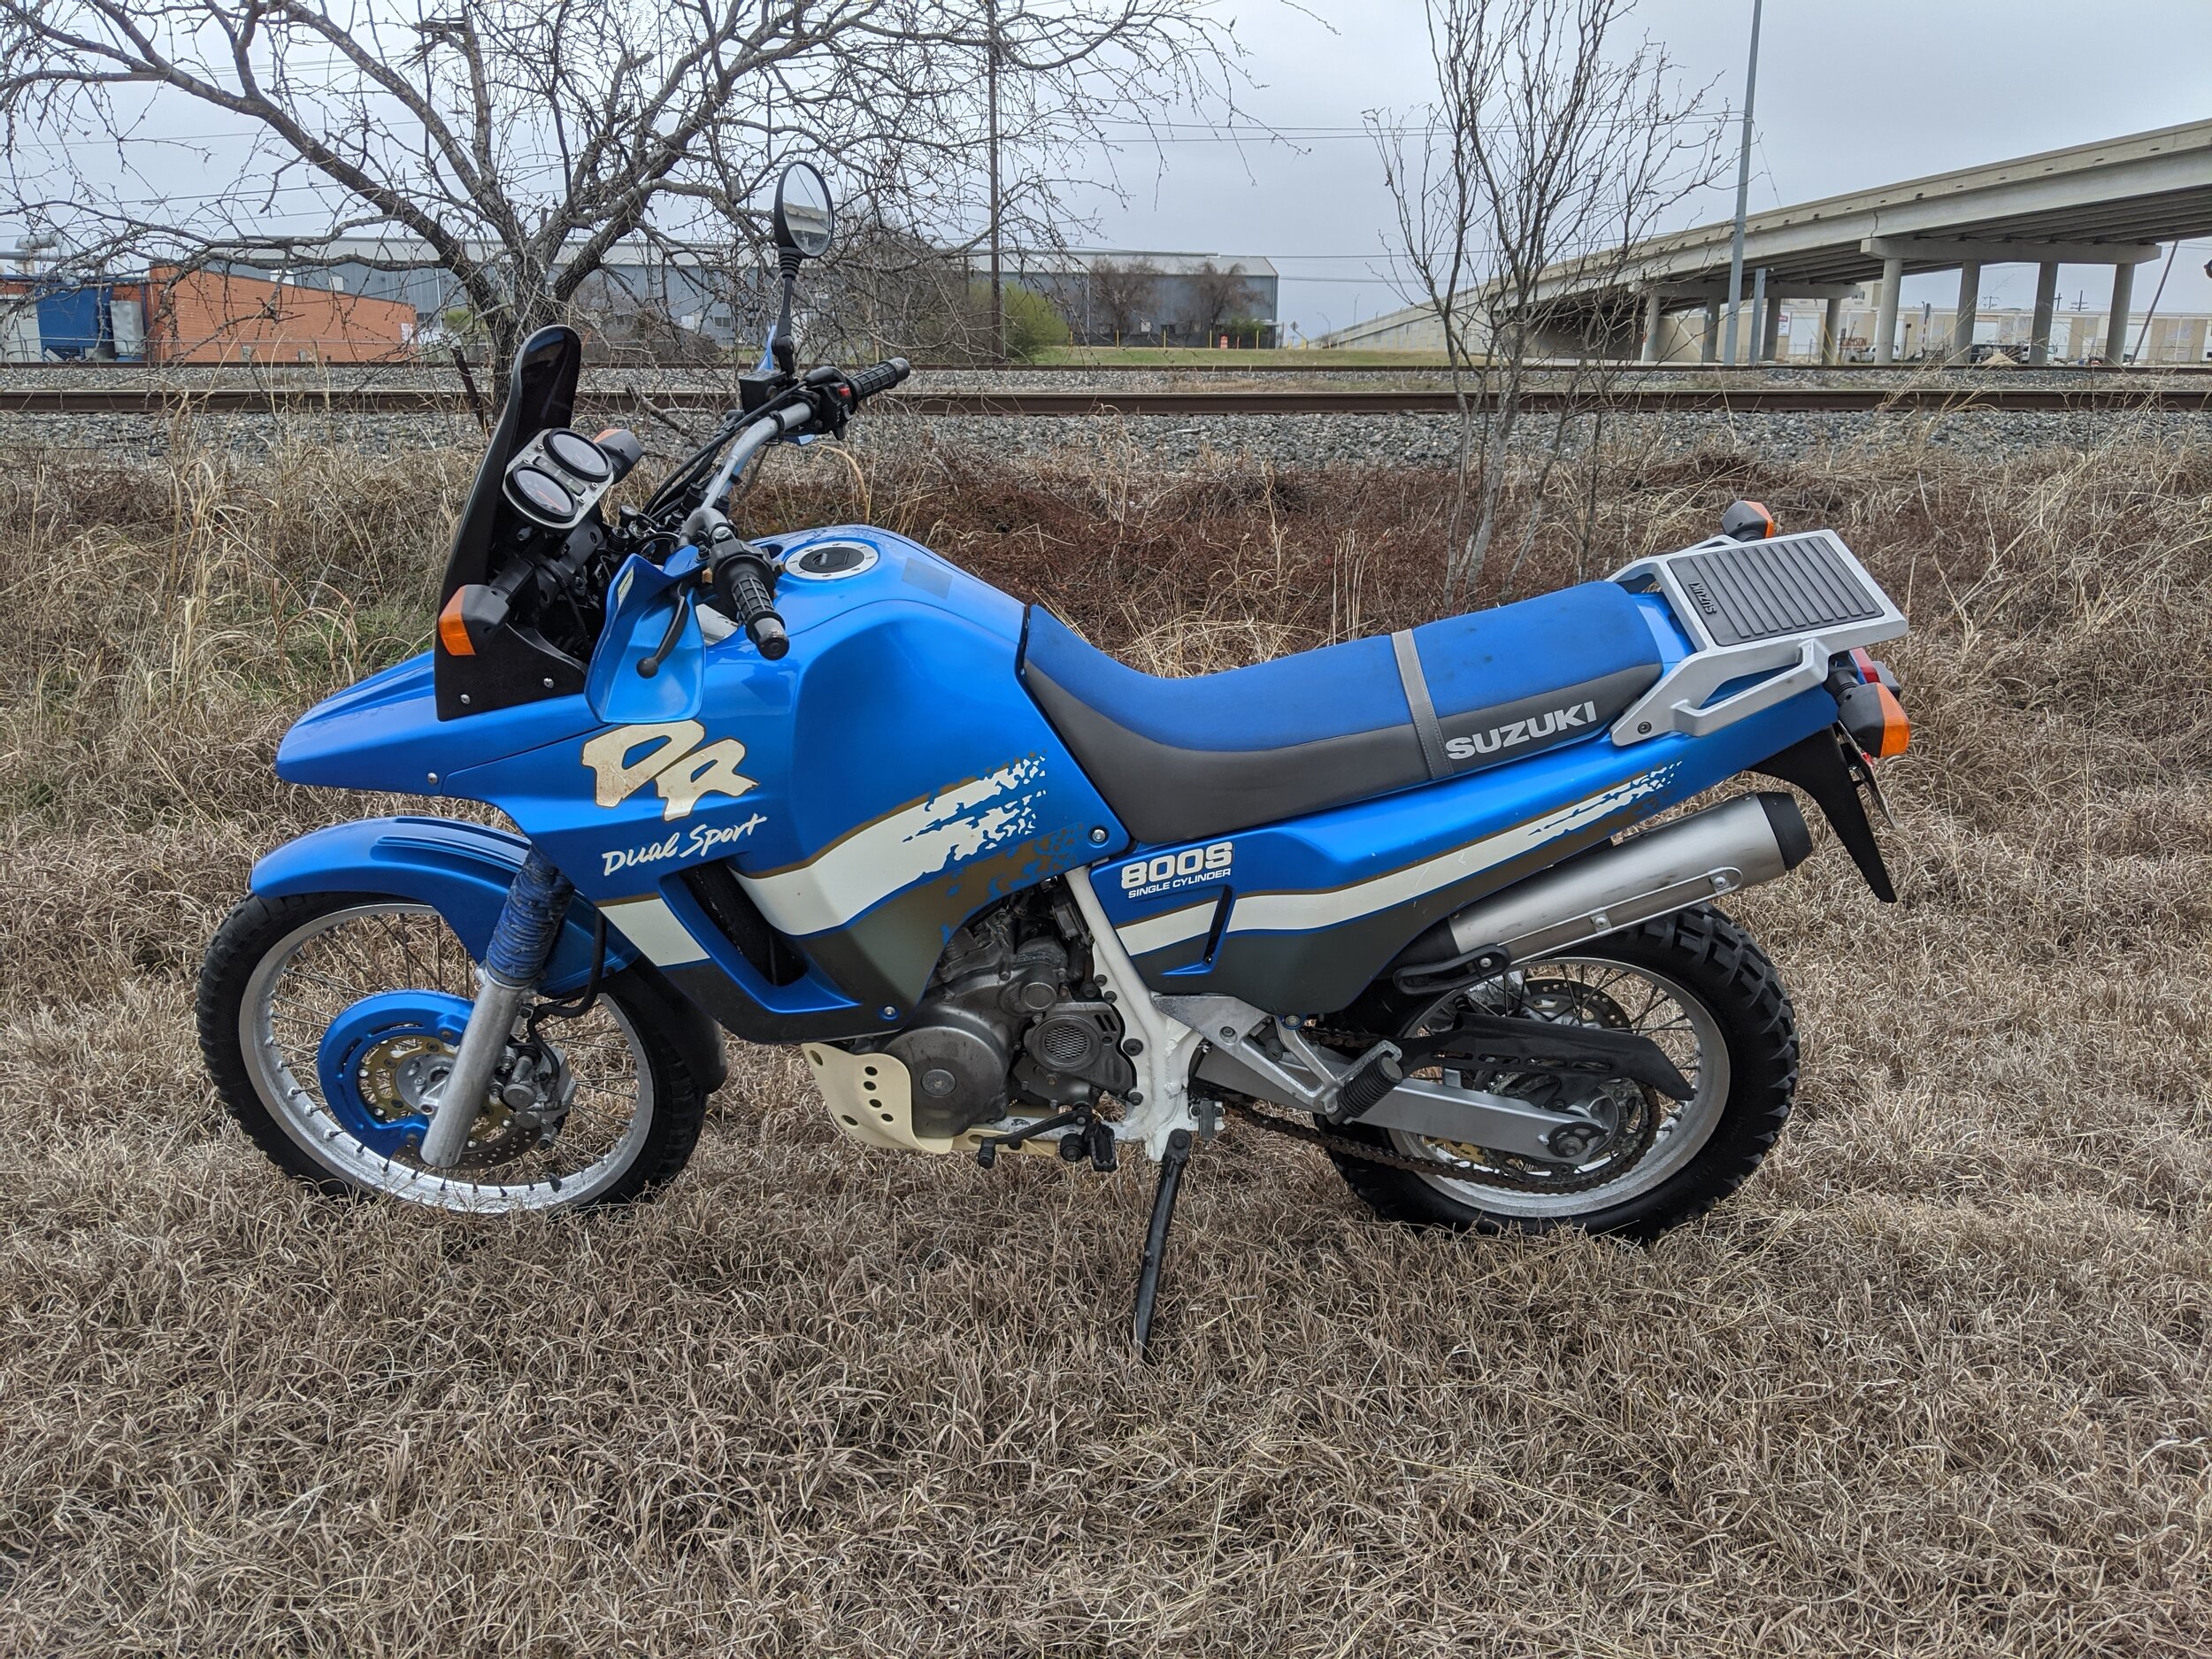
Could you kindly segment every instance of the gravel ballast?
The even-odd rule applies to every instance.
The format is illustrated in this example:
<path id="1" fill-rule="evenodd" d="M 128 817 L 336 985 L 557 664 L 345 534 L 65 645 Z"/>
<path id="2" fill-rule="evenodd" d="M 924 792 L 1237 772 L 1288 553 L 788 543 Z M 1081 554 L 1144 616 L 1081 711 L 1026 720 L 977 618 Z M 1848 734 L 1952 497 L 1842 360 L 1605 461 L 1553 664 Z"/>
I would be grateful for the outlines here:
<path id="1" fill-rule="evenodd" d="M 924 416 L 885 411 L 856 421 L 850 441 L 860 452 L 891 453 L 920 445 L 948 445 L 1036 458 L 1108 457 L 1147 471 L 1171 471 L 1235 457 L 1280 467 L 1332 464 L 1430 466 L 1448 462 L 1455 452 L 1458 424 L 1450 414 L 1262 414 L 1038 417 Z M 1608 416 L 1602 438 L 1665 454 L 1719 446 L 1790 460 L 1846 447 L 1922 442 L 1992 458 L 2052 448 L 2083 449 L 2116 437 L 2154 446 L 2212 439 L 2212 413 L 2130 411 L 1691 411 Z M 198 444 L 261 453 L 295 443 L 328 444 L 380 453 L 476 445 L 482 434 L 468 415 L 426 413 L 198 413 L 179 420 L 139 414 L 0 414 L 0 441 L 27 449 L 150 461 Z M 1540 414 L 1524 419 L 1517 445 L 1535 451 L 1553 442 L 1557 423 Z M 638 423 L 649 456 L 671 457 L 684 442 L 668 426 Z M 1578 451 L 1590 440 L 1591 422 L 1580 419 L 1566 426 L 1563 445 Z"/>

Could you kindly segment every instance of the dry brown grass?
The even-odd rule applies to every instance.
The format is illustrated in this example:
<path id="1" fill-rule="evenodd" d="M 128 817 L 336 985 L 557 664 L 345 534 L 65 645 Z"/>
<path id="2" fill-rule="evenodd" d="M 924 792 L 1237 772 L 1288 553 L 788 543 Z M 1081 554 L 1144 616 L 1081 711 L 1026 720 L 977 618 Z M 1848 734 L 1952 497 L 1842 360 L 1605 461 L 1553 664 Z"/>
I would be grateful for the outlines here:
<path id="1" fill-rule="evenodd" d="M 275 736 L 307 699 L 420 641 L 440 536 L 467 465 L 288 451 L 273 466 L 199 456 L 171 472 L 31 465 L 0 480 L 12 552 L 0 580 L 0 787 L 10 877 L 0 908 L 0 1652 L 27 1655 L 395 1654 L 2180 1654 L 2212 1651 L 2207 1400 L 2212 1154 L 2212 455 L 2116 445 L 1977 470 L 1916 449 L 1774 468 L 1741 456 L 1617 467 L 1603 495 L 1612 559 L 1700 533 L 1739 490 L 1845 531 L 1916 618 L 1901 660 L 1920 735 L 1890 774 L 1904 903 L 1875 907 L 1836 852 L 1739 907 L 1792 982 L 1809 1041 L 1801 1113 L 1769 1170 L 1714 1217 L 1640 1253 L 1589 1241 L 1425 1238 L 1376 1225 L 1303 1150 L 1225 1142 L 1196 1163 L 1171 1269 L 1159 1365 L 1137 1369 L 1120 1348 L 1148 1184 L 1019 1161 L 996 1170 L 864 1154 L 830 1135 L 789 1064 L 744 1056 L 688 1176 L 659 1204 L 626 1213 L 490 1225 L 310 1199 L 273 1174 L 211 1102 L 188 1028 L 196 955 L 258 849 L 356 804 L 276 787 L 265 768 Z M 1423 617 L 1439 481 L 1411 472 L 1277 477 L 1233 464 L 1164 483 L 1131 465 L 1000 472 L 946 454 L 867 477 L 872 511 L 1116 644 L 1171 668 L 1252 657 Z M 769 517 L 842 513 L 861 480 L 831 465 L 779 482 Z M 1524 583 L 1572 573 L 1548 541 Z"/>

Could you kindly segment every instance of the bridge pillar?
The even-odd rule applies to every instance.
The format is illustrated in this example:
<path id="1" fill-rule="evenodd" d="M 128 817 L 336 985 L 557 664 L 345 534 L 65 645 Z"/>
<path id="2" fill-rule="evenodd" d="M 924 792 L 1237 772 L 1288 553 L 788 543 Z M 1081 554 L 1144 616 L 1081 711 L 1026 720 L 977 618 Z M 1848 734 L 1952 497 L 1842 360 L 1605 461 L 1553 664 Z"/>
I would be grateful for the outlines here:
<path id="1" fill-rule="evenodd" d="M 1970 358 L 1978 308 L 1982 266 L 1978 262 L 1967 262 L 1961 265 L 1959 292 L 1947 356 L 1951 361 L 1962 363 Z"/>
<path id="2" fill-rule="evenodd" d="M 1760 359 L 1770 363 L 1778 360 L 1779 328 L 1782 319 L 1783 302 L 1779 296 L 1770 294 L 1766 301 L 1761 340 Z"/>
<path id="3" fill-rule="evenodd" d="M 2034 367 L 2044 367 L 2049 363 L 2051 337 L 2055 318 L 2059 266 L 2056 262 L 2047 261 L 2039 265 L 2032 317 L 2029 364 Z"/>
<path id="4" fill-rule="evenodd" d="M 1840 330 L 1843 302 L 1841 296 L 1831 296 L 1825 303 L 1818 359 L 1824 365 L 1833 365 L 1839 362 L 1840 354 Z"/>
<path id="5" fill-rule="evenodd" d="M 1721 323 L 1721 307 L 1718 302 L 1710 302 L 1706 305 L 1704 316 L 1705 323 L 1701 348 L 1701 363 L 1710 365 L 1717 359 Z"/>
<path id="6" fill-rule="evenodd" d="M 2115 265 L 2105 357 L 2108 365 L 2119 367 L 2124 361 L 2134 267 L 2131 265 Z"/>
<path id="7" fill-rule="evenodd" d="M 1887 365 L 1895 362 L 1895 338 L 1903 265 L 1902 257 L 1887 257 L 1884 259 L 1883 274 L 1880 281 L 1875 345 L 1876 364 Z"/>
<path id="8" fill-rule="evenodd" d="M 1663 296 L 1655 288 L 1647 297 L 1644 317 L 1644 336 L 1640 360 L 1647 365 L 1660 361 L 1659 341 L 1663 319 Z"/>

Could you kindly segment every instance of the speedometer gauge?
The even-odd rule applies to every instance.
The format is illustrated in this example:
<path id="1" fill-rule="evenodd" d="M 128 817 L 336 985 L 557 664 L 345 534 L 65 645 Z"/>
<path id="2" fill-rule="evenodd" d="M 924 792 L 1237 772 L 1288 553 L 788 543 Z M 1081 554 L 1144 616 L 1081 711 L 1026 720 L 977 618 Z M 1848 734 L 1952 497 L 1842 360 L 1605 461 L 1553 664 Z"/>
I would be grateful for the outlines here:
<path id="1" fill-rule="evenodd" d="M 544 451 L 549 457 L 570 474 L 588 483 L 597 483 L 609 478 L 611 469 L 607 457 L 595 442 L 574 431 L 564 429 L 549 433 L 544 441 Z"/>
<path id="2" fill-rule="evenodd" d="M 507 485 L 511 501 L 527 516 L 550 527 L 564 527 L 577 517 L 577 500 L 566 486 L 541 468 L 522 465 L 508 473 Z"/>

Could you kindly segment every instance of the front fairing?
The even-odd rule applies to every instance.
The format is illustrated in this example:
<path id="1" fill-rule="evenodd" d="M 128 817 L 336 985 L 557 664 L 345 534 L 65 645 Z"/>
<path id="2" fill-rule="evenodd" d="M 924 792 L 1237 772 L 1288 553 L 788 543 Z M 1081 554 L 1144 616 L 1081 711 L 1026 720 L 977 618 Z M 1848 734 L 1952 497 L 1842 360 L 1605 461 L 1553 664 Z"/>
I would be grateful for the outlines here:
<path id="1" fill-rule="evenodd" d="M 319 787 L 430 795 L 455 793 L 446 784 L 452 774 L 589 731 L 597 724 L 581 695 L 569 695 L 442 723 L 436 714 L 431 654 L 425 652 L 383 671 L 317 703 L 289 729 L 277 750 L 276 771 L 287 781 Z"/>

